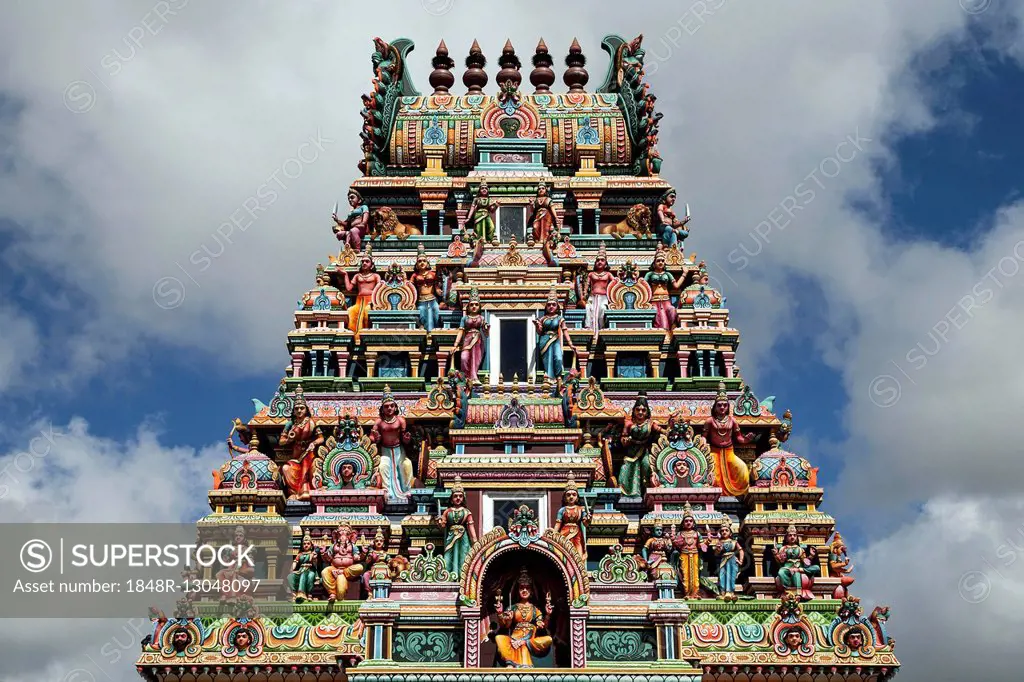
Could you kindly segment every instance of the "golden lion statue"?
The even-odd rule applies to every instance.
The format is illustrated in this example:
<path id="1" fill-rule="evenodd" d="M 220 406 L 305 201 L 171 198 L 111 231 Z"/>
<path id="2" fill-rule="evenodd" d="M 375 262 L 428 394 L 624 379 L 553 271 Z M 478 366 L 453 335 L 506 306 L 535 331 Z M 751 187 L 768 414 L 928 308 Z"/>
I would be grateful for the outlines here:
<path id="1" fill-rule="evenodd" d="M 651 237 L 651 210 L 647 205 L 637 203 L 630 208 L 625 219 L 617 224 L 605 226 L 600 229 L 601 234 L 609 234 L 618 239 L 630 235 L 638 238 Z"/>
<path id="2" fill-rule="evenodd" d="M 381 207 L 373 210 L 373 220 L 374 228 L 370 236 L 383 240 L 393 236 L 400 240 L 404 240 L 411 236 L 420 235 L 422 232 L 418 229 L 400 222 L 393 209 L 389 207 Z"/>

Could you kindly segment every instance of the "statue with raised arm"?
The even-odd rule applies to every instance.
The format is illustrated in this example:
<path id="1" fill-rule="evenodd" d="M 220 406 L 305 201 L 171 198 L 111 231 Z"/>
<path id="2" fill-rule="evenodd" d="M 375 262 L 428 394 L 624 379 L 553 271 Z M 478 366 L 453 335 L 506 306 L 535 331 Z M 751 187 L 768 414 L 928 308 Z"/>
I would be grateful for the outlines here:
<path id="1" fill-rule="evenodd" d="M 672 289 L 679 289 L 682 285 L 685 278 L 685 272 L 676 280 L 666 268 L 666 258 L 664 252 L 659 249 L 652 264 L 652 269 L 643 277 L 652 289 L 651 302 L 655 309 L 655 326 L 670 332 L 674 330 L 677 319 L 677 313 L 671 299 Z"/>
<path id="2" fill-rule="evenodd" d="M 325 439 L 319 427 L 312 418 L 308 406 L 300 389 L 296 389 L 291 418 L 286 422 L 279 438 L 279 444 L 290 449 L 291 458 L 281 467 L 287 493 L 290 499 L 309 500 L 313 463 L 317 449 Z"/>
<path id="3" fill-rule="evenodd" d="M 471 291 L 454 343 L 453 352 L 460 352 L 460 369 L 465 375 L 469 384 L 478 381 L 478 373 L 483 361 L 490 326 L 483 315 L 478 291 L 474 285 Z"/>
<path id="4" fill-rule="evenodd" d="M 682 220 L 678 219 L 673 208 L 677 198 L 675 189 L 669 189 L 662 197 L 657 207 L 658 228 L 657 233 L 662 242 L 665 246 L 670 247 L 682 242 L 689 234 L 686 226 L 690 219 L 688 215 Z"/>
<path id="5" fill-rule="evenodd" d="M 720 382 L 719 390 L 712 408 L 712 413 L 704 425 L 704 434 L 714 458 L 715 486 L 722 488 L 724 494 L 737 497 L 746 493 L 749 487 L 749 470 L 747 464 L 734 453 L 734 443 L 746 444 L 754 442 L 756 435 L 752 433 L 742 434 L 738 423 L 731 413 L 731 403 L 727 395 L 724 382 Z"/>
<path id="6" fill-rule="evenodd" d="M 363 237 L 369 232 L 370 215 L 368 207 L 364 202 L 359 192 L 352 188 L 347 196 L 351 209 L 346 218 L 340 220 L 336 211 L 332 215 L 335 225 L 333 229 L 338 240 L 347 245 L 354 251 L 360 250 Z"/>
<path id="7" fill-rule="evenodd" d="M 533 582 L 525 567 L 522 567 L 515 588 L 517 599 L 507 611 L 503 606 L 501 594 L 496 597 L 496 617 L 502 633 L 495 636 L 495 641 L 499 657 L 505 666 L 511 668 L 533 668 L 532 655 L 543 656 L 549 652 L 553 641 L 550 635 L 542 635 L 538 633 L 547 629 L 547 622 L 553 612 L 553 605 L 548 594 L 543 612 L 530 600 L 533 595 Z"/>

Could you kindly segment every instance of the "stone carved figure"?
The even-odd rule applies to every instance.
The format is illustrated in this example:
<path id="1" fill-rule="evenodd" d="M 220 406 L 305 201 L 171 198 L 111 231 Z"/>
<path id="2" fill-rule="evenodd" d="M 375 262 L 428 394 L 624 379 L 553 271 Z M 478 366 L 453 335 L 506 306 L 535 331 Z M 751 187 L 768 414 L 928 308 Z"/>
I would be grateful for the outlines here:
<path id="1" fill-rule="evenodd" d="M 712 549 L 718 560 L 718 586 L 720 591 L 719 596 L 724 601 L 737 601 L 736 590 L 736 583 L 740 565 L 744 559 L 744 551 L 742 545 L 733 538 L 731 523 L 727 520 L 723 520 L 717 536 L 713 538 Z"/>

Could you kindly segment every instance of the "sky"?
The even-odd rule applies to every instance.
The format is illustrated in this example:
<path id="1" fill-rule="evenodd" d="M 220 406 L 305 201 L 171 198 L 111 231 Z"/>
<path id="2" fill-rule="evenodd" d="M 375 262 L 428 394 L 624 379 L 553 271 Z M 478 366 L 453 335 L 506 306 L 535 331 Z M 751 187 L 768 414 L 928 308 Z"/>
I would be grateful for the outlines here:
<path id="1" fill-rule="evenodd" d="M 434 47 L 443 37 L 459 67 L 474 37 L 489 58 L 490 92 L 501 46 L 509 37 L 525 62 L 542 36 L 556 57 L 556 73 L 574 35 L 587 54 L 591 88 L 602 82 L 608 60 L 598 47 L 604 34 L 644 35 L 648 77 L 662 113 L 662 171 L 694 213 L 687 251 L 696 251 L 725 295 L 742 340 L 737 360 L 755 393 L 794 413 L 792 448 L 820 467 L 826 506 L 850 544 L 857 580 L 852 590 L 867 605 L 888 604 L 904 680 L 950 680 L 1015 671 L 1011 637 L 1024 621 L 1024 497 L 1017 421 L 1024 396 L 1024 370 L 1015 341 L 1024 333 L 1024 181 L 1022 1 L 908 0 L 898 3 L 712 0 L 599 4 L 503 3 L 501 22 L 466 0 L 408 0 L 362 5 L 320 2 L 93 2 L 86 6 L 42 2 L 5 2 L 0 30 L 0 310 L 0 517 L 5 521 L 192 520 L 200 512 L 232 418 L 251 415 L 251 397 L 269 401 L 288 361 L 284 343 L 296 299 L 312 285 L 315 265 L 336 249 L 328 214 L 357 174 L 360 94 L 369 90 L 371 37 L 414 39 L 410 68 L 417 86 L 425 91 Z M 0 680 L 133 680 L 139 622 L 73 623 L 57 643 L 48 622 L 0 621 Z M 254 200 L 262 210 L 245 230 L 222 227 Z M 130 640 L 122 656 L 99 656 L 105 645 Z"/>

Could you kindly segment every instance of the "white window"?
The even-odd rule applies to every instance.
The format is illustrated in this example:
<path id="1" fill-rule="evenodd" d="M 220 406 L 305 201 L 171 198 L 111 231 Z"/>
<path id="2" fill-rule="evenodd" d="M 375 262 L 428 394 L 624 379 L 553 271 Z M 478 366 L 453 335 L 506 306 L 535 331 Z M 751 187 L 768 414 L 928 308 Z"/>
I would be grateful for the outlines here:
<path id="1" fill-rule="evenodd" d="M 536 370 L 536 329 L 532 322 L 534 315 L 520 313 L 508 314 L 492 312 L 489 318 L 490 330 L 488 345 L 488 370 L 491 385 L 497 385 L 499 374 L 503 375 L 505 381 L 510 382 L 515 374 L 519 374 L 519 380 L 525 382 Z M 503 327 L 505 332 L 503 341 Z"/>
<path id="2" fill-rule="evenodd" d="M 549 512 L 548 503 L 548 497 L 546 493 L 525 492 L 482 492 L 482 533 L 486 533 L 496 527 L 507 528 L 509 518 L 519 506 L 525 504 L 535 512 L 540 532 L 546 531 Z"/>

